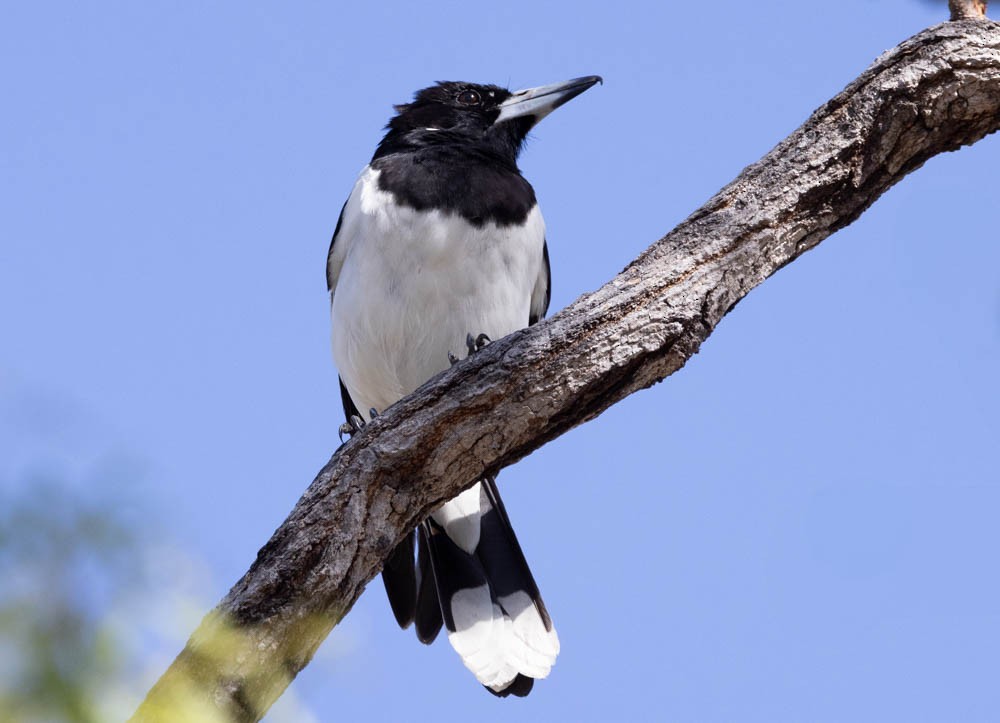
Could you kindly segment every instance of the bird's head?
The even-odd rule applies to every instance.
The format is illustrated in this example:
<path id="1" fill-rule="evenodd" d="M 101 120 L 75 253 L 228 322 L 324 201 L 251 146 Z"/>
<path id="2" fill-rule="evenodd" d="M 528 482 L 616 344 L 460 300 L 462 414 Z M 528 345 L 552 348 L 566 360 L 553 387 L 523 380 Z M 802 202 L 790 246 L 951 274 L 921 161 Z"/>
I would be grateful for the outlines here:
<path id="1" fill-rule="evenodd" d="M 395 106 L 397 113 L 388 123 L 386 135 L 380 144 L 375 158 L 402 150 L 442 144 L 465 144 L 487 148 L 514 163 L 529 131 L 543 118 L 556 108 L 603 80 L 598 76 L 587 76 L 563 82 L 513 92 L 499 86 L 450 81 L 443 81 L 417 92 L 411 103 Z"/>

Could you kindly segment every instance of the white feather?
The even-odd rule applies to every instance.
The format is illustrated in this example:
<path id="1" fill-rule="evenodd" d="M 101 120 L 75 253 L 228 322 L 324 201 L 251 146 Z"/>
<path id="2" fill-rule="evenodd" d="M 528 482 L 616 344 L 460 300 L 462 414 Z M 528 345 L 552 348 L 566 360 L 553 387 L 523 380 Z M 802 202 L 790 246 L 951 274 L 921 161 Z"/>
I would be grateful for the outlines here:
<path id="1" fill-rule="evenodd" d="M 477 228 L 459 216 L 435 211 L 418 211 L 395 203 L 393 196 L 377 187 L 379 171 L 366 166 L 347 202 L 329 266 L 334 284 L 332 303 L 332 335 L 334 360 L 347 389 L 364 416 L 370 407 L 382 411 L 448 366 L 448 352 L 462 356 L 467 335 L 484 333 L 495 340 L 527 325 L 532 296 L 543 270 L 544 222 L 536 204 L 523 226 L 499 226 L 491 222 Z"/>
<path id="2" fill-rule="evenodd" d="M 443 527 L 447 535 L 460 547 L 469 554 L 474 554 L 480 539 L 480 519 L 482 508 L 481 491 L 481 484 L 477 483 L 470 488 L 444 504 L 430 516 Z"/>
<path id="3" fill-rule="evenodd" d="M 542 616 L 527 593 L 523 591 L 518 591 L 510 595 L 499 598 L 499 602 L 512 618 L 511 633 L 514 639 L 508 642 L 508 659 L 521 673 L 534 678 L 543 678 L 548 675 L 560 650 L 560 645 L 555 629 L 546 629 Z"/>
<path id="4" fill-rule="evenodd" d="M 518 592 L 500 599 L 500 606 L 491 601 L 488 585 L 458 591 L 451 597 L 450 608 L 457 630 L 448 633 L 449 642 L 460 656 L 464 664 L 482 684 L 499 691 L 508 686 L 519 673 L 538 679 L 546 677 L 551 670 L 559 651 L 558 637 L 554 629 L 546 631 L 541 615 L 526 593 Z"/>
<path id="5" fill-rule="evenodd" d="M 448 632 L 448 640 L 461 658 L 463 663 L 477 678 L 481 683 L 499 690 L 515 678 L 518 672 L 507 657 L 505 648 L 507 640 L 511 637 L 511 622 L 498 607 L 491 602 L 488 586 L 483 586 L 458 591 L 451 598 L 451 609 L 457 630 Z"/>

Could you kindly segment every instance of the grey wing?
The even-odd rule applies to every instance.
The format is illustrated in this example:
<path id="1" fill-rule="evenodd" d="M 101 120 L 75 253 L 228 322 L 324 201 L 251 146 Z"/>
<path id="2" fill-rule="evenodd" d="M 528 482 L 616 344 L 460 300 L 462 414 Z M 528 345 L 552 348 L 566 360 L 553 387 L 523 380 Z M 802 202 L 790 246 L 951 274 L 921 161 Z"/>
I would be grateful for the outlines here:
<path id="1" fill-rule="evenodd" d="M 335 257 L 335 247 L 338 235 L 342 227 L 345 212 L 347 205 L 347 201 L 345 201 L 340 213 L 329 247 L 326 268 L 326 278 L 328 291 L 332 294 L 336 286 L 342 260 Z"/>
<path id="2" fill-rule="evenodd" d="M 336 245 L 338 236 L 342 227 L 347 203 L 346 201 L 340 213 L 330 244 L 327 260 L 326 271 L 327 287 L 332 299 L 332 295 L 336 286 L 343 260 L 339 253 L 340 247 Z M 342 380 L 339 379 L 343 407 L 346 420 L 350 420 L 351 416 L 361 416 L 356 406 L 350 396 Z"/>
<path id="3" fill-rule="evenodd" d="M 547 242 L 543 242 L 543 263 L 531 297 L 528 326 L 533 325 L 543 318 L 547 312 L 551 296 L 551 274 L 549 258 L 547 247 Z"/>

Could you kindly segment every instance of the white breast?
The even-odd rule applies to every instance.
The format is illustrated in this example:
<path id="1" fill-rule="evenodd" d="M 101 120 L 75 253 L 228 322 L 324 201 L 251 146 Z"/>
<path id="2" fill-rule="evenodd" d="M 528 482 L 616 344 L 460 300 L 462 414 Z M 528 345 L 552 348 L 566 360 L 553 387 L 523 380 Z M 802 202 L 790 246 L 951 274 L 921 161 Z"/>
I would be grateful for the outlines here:
<path id="1" fill-rule="evenodd" d="M 332 336 L 334 361 L 351 396 L 365 417 L 370 407 L 381 411 L 448 366 L 448 352 L 464 357 L 466 335 L 484 333 L 495 340 L 527 325 L 532 293 L 543 270 L 544 223 L 537 205 L 532 209 L 524 226 L 499 227 L 491 222 L 477 228 L 458 216 L 434 211 L 419 211 L 395 204 L 392 195 L 377 188 L 378 171 L 366 166 L 346 205 L 330 262 L 334 284 L 332 302 Z"/>

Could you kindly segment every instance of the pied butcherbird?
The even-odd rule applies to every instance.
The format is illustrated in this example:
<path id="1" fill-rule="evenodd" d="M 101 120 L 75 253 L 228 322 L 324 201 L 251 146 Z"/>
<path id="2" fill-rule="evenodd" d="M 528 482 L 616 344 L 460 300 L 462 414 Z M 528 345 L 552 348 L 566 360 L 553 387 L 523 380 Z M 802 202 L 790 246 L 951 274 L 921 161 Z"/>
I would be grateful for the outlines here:
<path id="1" fill-rule="evenodd" d="M 348 419 L 369 419 L 372 410 L 384 410 L 449 365 L 449 353 L 466 348 L 469 339 L 497 339 L 543 318 L 550 300 L 550 272 L 543 219 L 533 189 L 517 167 L 517 158 L 529 131 L 549 113 L 602 80 L 591 76 L 515 92 L 497 86 L 443 81 L 416 93 L 412 103 L 398 106 L 370 163 L 362 170 L 338 220 L 328 255 L 327 280 L 331 295 L 333 356 L 340 375 L 343 406 Z M 560 642 L 517 540 L 493 478 L 488 476 L 443 505 L 396 547 L 381 573 L 394 614 L 403 628 L 414 622 L 418 639 L 430 644 L 444 624 L 450 642 L 464 663 L 487 689 L 498 695 L 527 695 L 536 679 L 547 677 L 558 653 Z"/>

